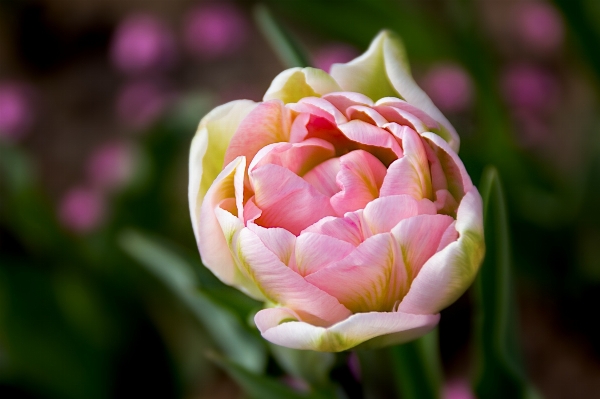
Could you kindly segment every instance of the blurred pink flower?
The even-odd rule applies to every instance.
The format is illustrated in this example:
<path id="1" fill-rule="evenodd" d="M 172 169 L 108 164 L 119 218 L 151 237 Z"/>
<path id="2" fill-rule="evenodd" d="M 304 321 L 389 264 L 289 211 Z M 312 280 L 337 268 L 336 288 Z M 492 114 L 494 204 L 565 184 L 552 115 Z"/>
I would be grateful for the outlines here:
<path id="1" fill-rule="evenodd" d="M 448 382 L 445 386 L 444 385 L 442 399 L 475 399 L 474 395 L 468 381 L 466 380 L 459 379 Z"/>
<path id="2" fill-rule="evenodd" d="M 362 377 L 360 363 L 358 356 L 353 350 L 349 355 L 347 360 L 349 369 L 352 375 L 357 381 L 361 381 Z"/>
<path id="3" fill-rule="evenodd" d="M 163 21 L 153 16 L 145 14 L 136 14 L 126 18 L 116 29 L 111 46 L 111 58 L 115 67 L 124 73 L 136 73 L 166 68 L 174 63 L 176 54 L 174 37 Z"/>
<path id="4" fill-rule="evenodd" d="M 76 187 L 67 192 L 60 202 L 59 209 L 59 219 L 66 228 L 79 233 L 85 233 L 90 232 L 98 227 L 104 218 L 105 212 L 105 203 L 103 198 L 95 191 L 85 187 Z"/>
<path id="5" fill-rule="evenodd" d="M 336 63 L 345 63 L 359 56 L 359 52 L 352 46 L 342 43 L 335 43 L 324 46 L 317 51 L 314 56 L 314 65 L 318 68 L 323 70 L 329 72 L 332 65 Z"/>
<path id="6" fill-rule="evenodd" d="M 550 4 L 539 1 L 525 2 L 516 9 L 516 31 L 518 38 L 531 48 L 543 52 L 552 52 L 558 50 L 562 44 L 564 37 L 564 27 L 562 19 L 558 11 Z"/>
<path id="7" fill-rule="evenodd" d="M 16 141 L 22 138 L 30 127 L 33 121 L 33 110 L 29 87 L 19 83 L 9 82 L 4 82 L 0 84 L 0 139 L 4 139 L 12 141 Z"/>
<path id="8" fill-rule="evenodd" d="M 473 84 L 469 75 L 461 66 L 453 64 L 439 64 L 428 71 L 422 82 L 423 87 L 432 100 L 442 111 L 451 112 L 460 112 L 465 110 L 471 106 L 473 99 Z"/>
<path id="9" fill-rule="evenodd" d="M 207 4 L 196 7 L 190 10 L 185 18 L 183 30 L 185 47 L 191 54 L 200 58 L 211 59 L 231 54 L 237 51 L 244 42 L 247 36 L 248 27 L 243 13 L 231 3 L 224 2 Z"/>
<path id="10" fill-rule="evenodd" d="M 508 104 L 517 109 L 524 109 L 534 111 L 551 110 L 557 105 L 559 93 L 558 83 L 555 77 L 547 71 L 537 66 L 526 64 L 516 64 L 508 67 L 504 72 L 501 78 L 502 91 Z"/>
<path id="11" fill-rule="evenodd" d="M 135 129 L 143 129 L 148 127 L 160 117 L 168 104 L 170 97 L 170 93 L 165 90 L 163 86 L 151 80 L 145 80 L 141 81 L 132 81 L 125 84 L 121 89 L 117 96 L 117 113 L 120 119 L 128 126 Z"/>
<path id="12" fill-rule="evenodd" d="M 88 178 L 94 188 L 101 190 L 111 191 L 124 187 L 131 179 L 133 174 L 134 162 L 134 157 L 133 150 L 130 144 L 122 141 L 113 141 L 105 144 L 97 148 L 92 154 L 88 161 L 87 168 Z"/>

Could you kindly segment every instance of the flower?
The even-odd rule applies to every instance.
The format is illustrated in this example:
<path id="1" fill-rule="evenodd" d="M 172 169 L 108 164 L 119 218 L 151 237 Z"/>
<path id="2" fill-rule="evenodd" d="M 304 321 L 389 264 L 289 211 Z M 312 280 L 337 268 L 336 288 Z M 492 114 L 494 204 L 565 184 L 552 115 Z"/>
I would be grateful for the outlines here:
<path id="1" fill-rule="evenodd" d="M 122 72 L 136 75 L 141 72 L 145 72 L 164 69 L 171 66 L 174 62 L 176 57 L 175 40 L 171 32 L 162 20 L 149 14 L 140 13 L 131 15 L 122 21 L 116 30 L 111 45 L 111 60 L 115 67 Z"/>
<path id="2" fill-rule="evenodd" d="M 473 281 L 484 252 L 481 198 L 457 155 L 459 139 L 452 126 L 411 78 L 400 39 L 385 30 L 375 38 L 366 53 L 349 63 L 333 65 L 331 75 L 314 68 L 291 68 L 275 78 L 260 104 L 241 99 L 218 107 L 204 117 L 191 144 L 189 198 L 192 223 L 203 263 L 224 282 L 268 304 L 253 319 L 264 338 L 276 344 L 297 349 L 340 351 L 356 347 L 374 347 L 404 342 L 419 337 L 438 325 L 441 310 L 456 300 Z"/>
<path id="3" fill-rule="evenodd" d="M 460 112 L 468 109 L 472 102 L 473 98 L 473 85 L 470 76 L 461 66 L 453 64 L 438 64 L 431 69 L 423 79 L 423 86 L 426 92 L 441 109 L 448 112 Z"/>
<path id="4" fill-rule="evenodd" d="M 358 54 L 357 50 L 352 46 L 342 43 L 332 43 L 321 48 L 314 54 L 314 63 L 316 67 L 325 71 L 329 72 L 332 65 L 336 63 L 342 63 L 347 62 L 355 58 Z"/>
<path id="5" fill-rule="evenodd" d="M 97 192 L 86 187 L 75 187 L 68 191 L 62 199 L 59 206 L 59 219 L 65 227 L 77 233 L 88 233 L 98 228 L 105 216 L 106 206 L 103 197 Z"/>
<path id="6" fill-rule="evenodd" d="M 5 139 L 8 141 L 17 141 L 25 136 L 32 124 L 34 115 L 30 92 L 33 90 L 26 85 L 19 82 L 2 82 L 0 85 L 0 139 Z"/>
<path id="7" fill-rule="evenodd" d="M 100 146 L 94 150 L 87 163 L 87 172 L 88 178 L 94 188 L 101 192 L 111 192 L 122 188 L 128 184 L 132 179 L 135 167 L 135 154 L 133 146 L 129 143 L 122 141 L 111 141 Z"/>
<path id="8" fill-rule="evenodd" d="M 217 3 L 207 4 L 195 7 L 188 12 L 184 22 L 184 43 L 187 50 L 192 54 L 203 59 L 213 59 L 236 53 L 246 40 L 248 28 L 244 15 L 239 9 L 232 4 L 226 3 Z"/>
<path id="9" fill-rule="evenodd" d="M 564 40 L 564 25 L 560 13 L 550 4 L 543 2 L 536 1 L 532 2 L 526 2 L 515 8 L 515 32 L 519 40 L 523 41 L 530 49 L 536 50 L 542 53 L 553 53 L 559 50 Z"/>

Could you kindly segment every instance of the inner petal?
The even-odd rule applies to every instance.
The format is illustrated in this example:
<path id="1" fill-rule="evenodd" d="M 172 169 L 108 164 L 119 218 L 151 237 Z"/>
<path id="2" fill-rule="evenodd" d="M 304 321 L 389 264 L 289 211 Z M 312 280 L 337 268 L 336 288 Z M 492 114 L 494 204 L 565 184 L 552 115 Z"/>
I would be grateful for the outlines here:
<path id="1" fill-rule="evenodd" d="M 278 165 L 269 164 L 257 168 L 250 172 L 250 180 L 255 192 L 254 201 L 257 207 L 262 210 L 262 215 L 254 221 L 258 225 L 266 227 L 281 227 L 286 229 L 296 236 L 305 228 L 325 217 L 335 215 L 334 211 L 329 202 L 329 198 L 291 171 Z"/>
<path id="2" fill-rule="evenodd" d="M 384 165 L 374 156 L 363 150 L 356 150 L 345 155 L 340 158 L 340 170 L 336 179 L 338 186 L 343 190 L 331 197 L 331 204 L 339 216 L 343 216 L 347 212 L 352 212 L 363 208 L 370 202 L 379 196 L 379 190 L 384 180 L 387 171 Z"/>

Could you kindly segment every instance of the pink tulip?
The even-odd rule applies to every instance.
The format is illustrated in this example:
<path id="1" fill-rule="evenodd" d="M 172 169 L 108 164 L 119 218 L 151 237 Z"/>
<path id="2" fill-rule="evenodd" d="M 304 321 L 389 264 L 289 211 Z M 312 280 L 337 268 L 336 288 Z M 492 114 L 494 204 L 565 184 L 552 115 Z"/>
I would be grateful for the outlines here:
<path id="1" fill-rule="evenodd" d="M 529 1 L 524 3 L 515 9 L 516 26 L 515 26 L 518 39 L 524 42 L 530 48 L 540 52 L 549 53 L 557 51 L 560 47 L 564 39 L 564 24 L 558 11 L 550 4 L 539 1 Z"/>
<path id="2" fill-rule="evenodd" d="M 200 6 L 189 11 L 184 22 L 184 43 L 188 51 L 195 56 L 205 59 L 211 59 L 236 53 L 245 42 L 248 32 L 247 23 L 243 14 L 233 4 L 225 3 L 214 3 Z"/>
<path id="3" fill-rule="evenodd" d="M 12 141 L 16 141 L 22 138 L 27 132 L 33 121 L 33 109 L 29 88 L 22 84 L 14 82 L 7 82 L 5 83 L 0 83 L 0 139 L 6 139 Z"/>
<path id="4" fill-rule="evenodd" d="M 484 253 L 481 199 L 457 154 L 459 142 L 456 131 L 409 75 L 400 39 L 385 31 L 375 39 L 365 54 L 349 63 L 334 65 L 330 74 L 314 68 L 291 68 L 275 78 L 260 104 L 241 99 L 218 107 L 203 118 L 191 146 L 189 196 L 192 223 L 203 262 L 223 281 L 270 305 L 256 314 L 255 323 L 265 339 L 290 348 L 340 352 L 356 346 L 375 347 L 409 341 L 430 331 L 439 322 L 439 312 L 458 298 L 473 281 Z"/>
<path id="5" fill-rule="evenodd" d="M 176 54 L 174 37 L 165 24 L 159 18 L 146 14 L 135 14 L 125 19 L 118 27 L 114 35 L 111 47 L 111 58 L 114 66 L 122 72 L 135 74 L 150 71 L 163 69 L 169 67 L 174 63 Z"/>
<path id="6" fill-rule="evenodd" d="M 160 84 L 150 80 L 130 81 L 123 86 L 117 95 L 117 113 L 119 117 L 128 127 L 139 130 L 147 128 L 158 119 L 166 108 L 170 99 L 170 95 Z"/>
<path id="7" fill-rule="evenodd" d="M 134 158 L 133 149 L 128 143 L 115 141 L 107 143 L 97 148 L 90 157 L 87 168 L 88 178 L 94 187 L 102 191 L 112 191 L 121 188 L 127 184 L 132 177 L 134 165 Z"/>
<path id="8" fill-rule="evenodd" d="M 475 397 L 468 381 L 460 379 L 461 380 L 454 380 L 449 382 L 444 386 L 442 398 L 444 399 L 475 399 Z"/>
<path id="9" fill-rule="evenodd" d="M 105 214 L 105 206 L 104 199 L 95 191 L 85 187 L 76 187 L 67 192 L 61 201 L 59 208 L 59 218 L 63 225 L 74 232 L 81 233 L 87 233 L 92 231 L 98 227 L 102 221 Z"/>
<path id="10" fill-rule="evenodd" d="M 464 69 L 458 65 L 446 64 L 440 64 L 431 69 L 423 79 L 423 85 L 425 90 L 435 103 L 443 110 L 449 112 L 459 112 L 467 110 L 473 101 L 473 85 L 470 77 Z"/>
<path id="11" fill-rule="evenodd" d="M 551 110 L 558 104 L 559 96 L 559 89 L 557 80 L 552 74 L 540 67 L 528 64 L 515 64 L 509 66 L 504 72 L 501 78 L 502 90 L 507 102 L 516 110 L 525 110 L 535 112 L 546 110 Z"/>

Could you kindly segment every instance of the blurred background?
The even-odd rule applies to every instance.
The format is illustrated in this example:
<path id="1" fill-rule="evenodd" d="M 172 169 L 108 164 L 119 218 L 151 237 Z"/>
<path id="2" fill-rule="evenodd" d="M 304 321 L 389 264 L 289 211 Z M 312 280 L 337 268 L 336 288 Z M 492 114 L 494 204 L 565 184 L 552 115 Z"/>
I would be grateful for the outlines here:
<path id="1" fill-rule="evenodd" d="M 215 106 L 240 97 L 259 101 L 274 77 L 288 65 L 275 54 L 254 20 L 255 1 L 151 0 L 1 0 L 0 5 L 0 398 L 115 398 L 154 396 L 168 398 L 246 398 L 218 356 L 223 353 L 257 373 L 271 376 L 302 392 L 303 386 L 276 361 L 278 353 L 261 340 L 248 318 L 260 305 L 221 285 L 200 263 L 189 220 L 187 204 L 187 160 L 189 144 L 200 118 Z M 461 155 L 475 183 L 489 163 L 497 166 L 507 192 L 520 343 L 528 377 L 546 398 L 600 398 L 600 324 L 596 319 L 600 302 L 600 51 L 600 4 L 597 0 L 421 1 L 349 0 L 264 0 L 277 20 L 291 32 L 316 66 L 327 71 L 332 63 L 349 61 L 364 51 L 378 31 L 387 27 L 403 36 L 415 78 L 461 134 Z M 465 379 L 472 373 L 472 305 L 469 292 L 441 315 L 440 340 L 444 373 L 449 381 Z"/>

